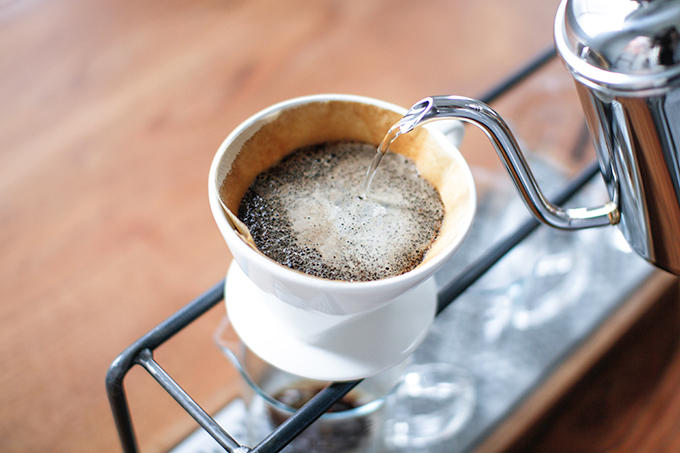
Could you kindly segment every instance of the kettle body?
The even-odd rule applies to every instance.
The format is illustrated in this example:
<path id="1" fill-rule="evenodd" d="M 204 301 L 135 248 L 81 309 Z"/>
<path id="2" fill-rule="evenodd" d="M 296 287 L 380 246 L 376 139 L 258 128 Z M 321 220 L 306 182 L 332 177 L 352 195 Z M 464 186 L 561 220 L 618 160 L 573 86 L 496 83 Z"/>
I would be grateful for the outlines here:
<path id="1" fill-rule="evenodd" d="M 635 1 L 629 0 L 565 0 L 560 4 L 555 21 L 555 43 L 558 54 L 573 77 L 598 157 L 602 173 L 611 199 L 618 207 L 618 225 L 629 244 L 640 255 L 656 266 L 680 274 L 680 92 L 680 1 L 672 0 Z"/>
<path id="2" fill-rule="evenodd" d="M 646 96 L 633 96 L 626 94 L 603 93 L 577 82 L 577 89 L 595 145 L 601 171 L 611 199 L 615 201 L 619 211 L 618 226 L 629 244 L 638 254 L 656 266 L 680 275 L 680 161 L 677 145 L 680 141 L 680 92 L 672 91 Z"/>

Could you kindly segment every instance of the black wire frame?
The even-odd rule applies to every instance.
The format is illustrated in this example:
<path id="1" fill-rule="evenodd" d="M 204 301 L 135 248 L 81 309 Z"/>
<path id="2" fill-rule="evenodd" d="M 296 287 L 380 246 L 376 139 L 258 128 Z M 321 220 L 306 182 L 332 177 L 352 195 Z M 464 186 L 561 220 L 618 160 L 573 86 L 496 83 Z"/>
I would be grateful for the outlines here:
<path id="1" fill-rule="evenodd" d="M 172 315 L 127 348 L 111 363 L 106 376 L 106 388 L 112 412 L 124 453 L 135 453 L 139 451 L 123 381 L 129 370 L 136 365 L 142 366 L 196 421 L 204 429 L 229 453 L 277 453 L 357 385 L 361 380 L 331 383 L 253 448 L 241 445 L 228 433 L 203 409 L 191 397 L 154 359 L 153 351 L 176 334 L 223 300 L 224 279 Z M 438 293 L 437 315 L 441 312 L 506 254 L 539 226 L 539 222 L 532 218 L 466 268 Z M 479 98 L 486 103 L 490 103 L 513 88 L 553 59 L 556 54 L 554 47 L 550 46 L 526 63 L 517 71 L 507 77 Z M 599 170 L 598 161 L 593 161 L 574 177 L 552 201 L 560 206 L 577 193 Z"/>

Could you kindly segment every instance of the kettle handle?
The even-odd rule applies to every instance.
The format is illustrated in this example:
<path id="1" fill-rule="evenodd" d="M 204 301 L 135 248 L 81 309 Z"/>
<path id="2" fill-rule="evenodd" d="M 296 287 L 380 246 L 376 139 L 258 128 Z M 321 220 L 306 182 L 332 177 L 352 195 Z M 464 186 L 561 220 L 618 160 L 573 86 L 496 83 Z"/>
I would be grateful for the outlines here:
<path id="1" fill-rule="evenodd" d="M 620 220 L 620 213 L 617 204 L 610 201 L 602 206 L 593 208 L 577 208 L 565 209 L 551 204 L 542 193 L 510 129 L 501 117 L 491 108 L 483 102 L 470 98 L 455 96 L 431 96 L 423 99 L 412 106 L 402 120 L 398 123 L 401 134 L 409 132 L 415 128 L 433 121 L 455 119 L 474 124 L 482 130 L 490 140 L 522 198 L 533 215 L 539 220 L 554 227 L 568 230 L 617 224 Z"/>

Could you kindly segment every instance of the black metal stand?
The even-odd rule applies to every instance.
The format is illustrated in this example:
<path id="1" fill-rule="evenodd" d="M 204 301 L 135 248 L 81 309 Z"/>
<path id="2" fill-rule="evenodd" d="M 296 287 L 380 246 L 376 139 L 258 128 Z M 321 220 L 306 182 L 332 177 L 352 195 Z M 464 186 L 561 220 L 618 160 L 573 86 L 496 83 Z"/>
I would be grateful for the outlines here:
<path id="1" fill-rule="evenodd" d="M 217 304 L 223 299 L 224 279 L 199 297 L 171 316 L 126 349 L 112 362 L 106 377 L 106 387 L 111 407 L 124 452 L 129 453 L 139 452 L 123 383 L 124 378 L 133 365 L 141 365 L 226 451 L 240 453 L 250 452 L 259 453 L 275 453 L 281 450 L 361 381 L 332 383 L 258 444 L 252 448 L 240 445 L 175 382 L 172 378 L 153 358 L 154 350 Z M 438 293 L 438 314 L 442 311 L 507 253 L 539 226 L 539 222 L 531 218 L 506 239 L 490 250 L 464 270 Z M 479 99 L 488 104 L 502 95 L 539 69 L 555 56 L 555 49 L 550 47 Z M 593 162 L 571 181 L 552 202 L 560 206 L 577 193 L 599 170 L 597 162 Z"/>

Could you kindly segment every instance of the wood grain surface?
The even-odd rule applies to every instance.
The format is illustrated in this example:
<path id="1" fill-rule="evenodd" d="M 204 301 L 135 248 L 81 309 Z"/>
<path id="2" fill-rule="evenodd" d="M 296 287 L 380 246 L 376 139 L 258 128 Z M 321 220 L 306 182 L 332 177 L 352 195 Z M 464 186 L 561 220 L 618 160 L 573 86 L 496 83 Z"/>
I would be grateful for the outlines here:
<path id="1" fill-rule="evenodd" d="M 341 92 L 371 96 L 406 106 L 429 94 L 477 95 L 552 42 L 552 24 L 558 0 L 402 1 L 378 0 L 330 1 L 193 1 L 11 0 L 0 2 L 0 393 L 0 452 L 115 452 L 121 450 L 103 385 L 108 364 L 128 345 L 223 277 L 231 257 L 209 213 L 206 176 L 214 153 L 230 131 L 250 115 L 271 104 L 295 96 L 327 92 Z M 210 412 L 219 408 L 239 391 L 233 372 L 210 339 L 224 312 L 220 305 L 158 350 L 155 356 L 177 381 Z M 143 370 L 132 369 L 125 382 L 142 451 L 165 451 L 197 426 Z M 480 134 L 471 133 L 463 152 L 472 164 L 498 166 L 492 150 Z M 671 395 L 676 381 L 668 383 L 664 394 Z M 656 419 L 646 418 L 641 429 Z"/>

